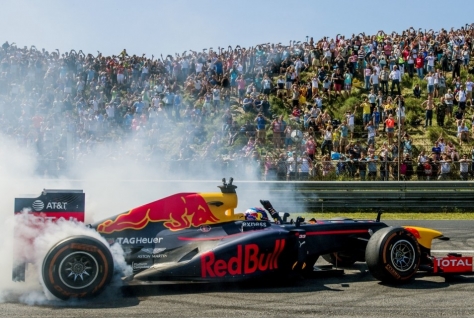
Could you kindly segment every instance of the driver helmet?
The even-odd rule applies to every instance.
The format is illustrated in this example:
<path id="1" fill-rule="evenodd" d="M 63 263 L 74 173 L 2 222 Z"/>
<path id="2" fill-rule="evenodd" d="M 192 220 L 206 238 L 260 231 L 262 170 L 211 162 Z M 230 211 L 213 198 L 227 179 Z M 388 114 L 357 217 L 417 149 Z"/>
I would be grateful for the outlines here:
<path id="1" fill-rule="evenodd" d="M 268 216 L 266 211 L 262 208 L 258 207 L 254 207 L 247 209 L 245 213 L 245 219 L 248 220 L 268 220 Z"/>

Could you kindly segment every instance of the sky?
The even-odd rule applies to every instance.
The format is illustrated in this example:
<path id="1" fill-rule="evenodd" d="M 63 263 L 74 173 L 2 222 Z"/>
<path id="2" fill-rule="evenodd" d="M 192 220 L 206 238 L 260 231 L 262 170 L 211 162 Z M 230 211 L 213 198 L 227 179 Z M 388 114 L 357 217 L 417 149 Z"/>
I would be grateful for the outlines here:
<path id="1" fill-rule="evenodd" d="M 252 0 L 225 1 L 211 0 L 98 0 L 2 0 L 0 15 L 0 42 L 15 42 L 19 47 L 35 45 L 39 49 L 67 51 L 73 49 L 95 54 L 99 51 L 106 55 L 119 54 L 125 47 L 129 54 L 153 56 L 172 54 L 191 50 L 200 52 L 203 48 L 237 46 L 247 47 L 262 43 L 287 43 L 291 40 L 305 41 L 307 36 L 319 39 L 324 36 L 333 37 L 338 34 L 349 36 L 355 33 L 375 34 L 379 30 L 400 32 L 410 27 L 434 30 L 456 28 L 473 23 L 474 1 L 467 0 L 451 1 L 417 1 L 399 0 L 395 1 L 353 0 L 326 1 L 306 0 L 293 1 L 289 0 L 256 1 Z"/>

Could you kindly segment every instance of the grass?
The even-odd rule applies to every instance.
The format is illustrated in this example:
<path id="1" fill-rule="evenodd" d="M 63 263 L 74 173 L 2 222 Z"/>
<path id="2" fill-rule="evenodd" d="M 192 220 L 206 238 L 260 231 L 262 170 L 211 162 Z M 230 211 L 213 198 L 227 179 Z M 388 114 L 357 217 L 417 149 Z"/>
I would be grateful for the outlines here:
<path id="1" fill-rule="evenodd" d="M 411 78 L 405 73 L 401 85 L 402 93 L 405 97 L 407 130 L 413 139 L 414 159 L 421 150 L 430 151 L 433 144 L 442 133 L 446 140 L 452 140 L 460 153 L 468 152 L 470 145 L 460 145 L 456 138 L 456 128 L 453 120 L 447 121 L 444 128 L 438 127 L 435 113 L 433 117 L 433 127 L 423 129 L 425 112 L 420 104 L 427 99 L 426 81 L 418 79 L 416 74 Z M 352 110 L 361 103 L 368 92 L 362 89 L 363 83 L 360 79 L 354 78 L 351 96 L 344 95 L 332 96 L 331 101 L 324 97 L 324 105 L 333 119 L 344 119 L 346 111 Z M 269 99 L 273 116 L 283 115 L 286 121 L 290 124 L 289 117 L 291 110 L 291 101 L 287 97 L 279 98 L 274 92 L 270 95 Z M 254 123 L 255 114 L 245 114 L 237 102 L 236 96 L 231 98 L 231 107 L 234 118 L 241 126 L 247 119 Z M 363 139 L 366 133 L 362 125 L 362 109 L 357 107 L 356 116 L 356 125 L 354 139 Z M 209 139 L 213 132 L 220 131 L 220 113 L 212 120 L 206 122 L 204 126 Z M 178 143 L 171 143 L 169 139 L 164 139 L 162 144 L 168 149 L 165 153 L 167 157 L 171 158 L 179 152 Z M 231 147 L 226 147 L 228 151 L 233 150 L 238 152 L 247 140 L 243 137 Z M 264 147 L 265 152 L 276 153 L 272 145 L 270 132 L 267 137 L 267 141 Z M 420 99 L 415 98 L 412 91 L 415 84 L 420 84 L 422 95 Z M 302 83 L 310 80 L 315 72 L 309 71 L 301 74 Z M 376 140 L 377 154 L 383 142 L 387 138 L 382 133 Z M 203 151 L 207 143 L 192 146 L 198 152 Z M 447 87 L 452 87 L 451 72 L 447 72 Z M 468 73 L 463 69 L 461 73 L 461 78 L 464 82 Z M 177 131 L 183 129 L 183 123 L 179 123 L 173 128 Z M 193 97 L 185 96 L 186 101 L 194 102 Z M 272 80 L 275 85 L 278 74 L 274 74 Z M 306 110 L 307 106 L 303 104 L 302 108 Z M 317 136 L 319 143 L 322 137 Z"/>
<path id="2" fill-rule="evenodd" d="M 384 220 L 474 220 L 474 213 L 383 213 L 381 219 Z M 374 220 L 377 215 L 374 211 L 369 213 L 305 213 L 299 214 L 307 220 L 313 217 L 317 219 L 328 219 L 336 217 L 343 217 L 355 219 L 367 219 Z M 299 215 L 295 213 L 291 215 L 293 219 L 294 218 Z"/>

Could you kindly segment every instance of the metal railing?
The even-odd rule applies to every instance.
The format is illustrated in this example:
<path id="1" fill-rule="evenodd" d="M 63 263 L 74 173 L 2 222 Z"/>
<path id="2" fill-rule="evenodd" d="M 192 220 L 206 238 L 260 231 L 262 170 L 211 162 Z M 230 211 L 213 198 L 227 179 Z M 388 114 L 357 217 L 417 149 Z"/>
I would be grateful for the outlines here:
<path id="1" fill-rule="evenodd" d="M 308 212 L 363 212 L 381 209 L 385 211 L 400 212 L 474 212 L 474 182 L 458 182 L 454 181 L 432 182 L 428 181 L 400 182 L 389 181 L 391 182 L 273 182 L 251 183 L 235 182 L 239 186 L 239 198 L 251 197 L 259 193 L 267 195 L 276 209 L 291 212 L 299 211 Z"/>

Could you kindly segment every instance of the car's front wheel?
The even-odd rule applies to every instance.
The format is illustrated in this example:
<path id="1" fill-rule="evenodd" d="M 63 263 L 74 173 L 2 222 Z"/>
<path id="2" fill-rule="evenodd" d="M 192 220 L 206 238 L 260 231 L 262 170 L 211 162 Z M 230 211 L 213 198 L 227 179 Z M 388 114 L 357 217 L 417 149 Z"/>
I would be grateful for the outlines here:
<path id="1" fill-rule="evenodd" d="M 416 239 L 411 233 L 400 227 L 387 227 L 376 232 L 370 239 L 366 248 L 365 257 L 368 268 L 371 274 L 377 279 L 386 283 L 403 283 L 411 280 L 418 270 L 420 262 L 420 248 Z"/>
<path id="2" fill-rule="evenodd" d="M 50 249 L 43 262 L 42 273 L 45 286 L 53 295 L 61 299 L 78 298 L 89 298 L 98 295 L 112 279 L 114 266 L 112 256 L 108 248 L 101 242 L 89 236 L 73 236 L 63 240 Z"/>

